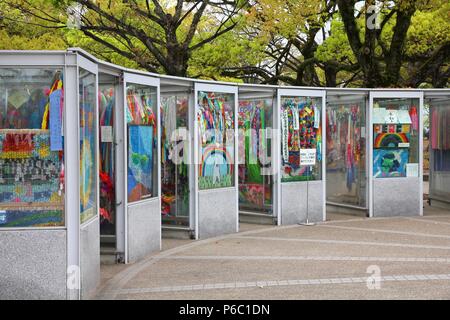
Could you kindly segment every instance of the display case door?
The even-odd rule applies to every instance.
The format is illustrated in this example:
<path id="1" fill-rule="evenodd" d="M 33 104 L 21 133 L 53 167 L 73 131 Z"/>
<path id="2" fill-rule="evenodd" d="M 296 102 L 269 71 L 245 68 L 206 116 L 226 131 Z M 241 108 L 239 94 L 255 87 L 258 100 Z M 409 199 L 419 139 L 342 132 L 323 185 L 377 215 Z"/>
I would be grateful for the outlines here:
<path id="1" fill-rule="evenodd" d="M 176 129 L 186 129 L 186 136 L 184 136 L 183 159 L 183 163 L 188 166 L 186 171 L 187 175 L 187 190 L 179 191 L 179 187 L 183 187 L 183 182 L 178 183 L 179 171 L 178 165 L 182 164 L 175 161 L 174 170 L 175 172 L 171 178 L 175 182 L 171 191 L 176 198 L 174 202 L 175 206 L 175 210 L 170 213 L 175 217 L 183 216 L 182 217 L 188 220 L 184 222 L 183 227 L 194 231 L 194 225 L 193 208 L 192 204 L 193 200 L 193 178 L 192 180 L 194 166 L 192 164 L 193 160 L 192 147 L 193 142 L 192 131 L 192 125 L 194 112 L 193 109 L 193 96 L 190 92 L 190 90 L 179 90 L 173 89 L 161 94 L 161 108 L 163 109 L 161 122 L 161 131 L 166 125 L 163 114 L 166 112 L 164 102 L 165 99 L 173 99 L 174 105 L 172 105 L 175 111 L 175 117 Z M 188 205 L 184 204 L 180 204 L 179 194 L 182 192 L 188 192 Z M 187 105 L 186 112 L 183 114 L 178 113 L 178 102 L 184 100 Z M 171 140 L 171 133 L 166 131 L 166 140 Z M 165 173 L 164 170 L 164 166 L 162 165 L 161 173 L 163 181 Z M 180 120 L 182 117 L 183 119 L 185 126 L 179 126 Z M 170 224 L 166 223 L 163 218 L 162 226 L 171 226 Z M 165 152 L 162 145 L 162 149 L 161 153 L 163 158 L 164 152 L 171 153 L 166 150 Z M 168 161 L 172 161 L 172 159 L 166 159 L 162 158 L 161 162 Z M 179 215 L 180 211 L 185 211 L 187 215 Z M 164 184 L 162 181 L 162 191 L 164 194 Z M 161 134 L 161 140 L 164 135 L 164 131 Z M 162 140 L 162 144 L 164 145 L 164 140 Z M 165 202 L 163 198 L 161 202 Z M 161 211 L 164 211 L 163 206 Z M 180 210 L 179 207 L 183 208 Z"/>
<path id="2" fill-rule="evenodd" d="M 125 170 L 124 177 L 124 186 L 123 195 L 125 212 L 124 223 L 124 253 L 125 263 L 133 262 L 142 259 L 151 252 L 158 251 L 161 249 L 161 175 L 160 153 L 161 155 L 160 138 L 161 135 L 159 122 L 160 116 L 160 81 L 156 78 L 139 74 L 129 73 L 125 72 L 123 76 L 123 104 L 124 108 L 123 121 L 124 153 L 120 163 L 116 164 Z M 156 117 L 156 149 L 153 153 L 154 164 L 152 170 L 152 180 L 156 172 L 156 186 L 153 187 L 152 193 L 156 192 L 156 196 L 132 202 L 128 200 L 128 152 L 129 132 L 126 109 L 127 109 L 127 87 L 130 85 L 145 86 L 156 90 L 156 101 L 151 102 L 155 104 L 153 111 Z"/>
<path id="3" fill-rule="evenodd" d="M 81 223 L 79 210 L 77 215 L 70 214 L 67 218 L 68 233 L 67 237 L 68 245 L 68 274 L 69 278 L 74 271 L 73 266 L 78 266 L 78 290 L 72 290 L 68 287 L 68 293 L 69 299 L 82 299 L 87 297 L 93 293 L 100 280 L 100 243 L 99 220 L 99 190 L 97 181 L 99 175 L 98 166 L 98 152 L 94 152 L 95 171 L 91 172 L 95 180 L 95 209 L 94 216 Z M 66 99 L 69 100 L 75 92 L 77 97 L 77 102 L 76 106 L 69 103 L 65 109 L 76 108 L 76 121 L 70 117 L 75 116 L 75 112 L 67 111 L 66 115 L 67 119 L 65 127 L 67 148 L 67 170 L 66 179 L 68 187 L 68 196 L 66 200 L 66 207 L 80 208 L 80 202 L 81 198 L 80 189 L 81 184 L 80 171 L 81 162 L 80 161 L 80 104 L 79 90 L 80 80 L 79 75 L 81 69 L 95 76 L 95 82 L 87 84 L 95 86 L 93 111 L 94 109 L 95 134 L 93 138 L 95 142 L 94 150 L 97 150 L 98 132 L 97 124 L 98 122 L 98 99 L 96 98 L 98 94 L 98 69 L 97 64 L 77 54 L 77 68 L 76 77 L 77 81 L 74 89 L 68 86 L 75 85 L 70 82 L 74 75 L 70 74 L 67 83 L 67 95 Z M 73 143 L 77 146 L 77 155 L 72 154 L 72 148 L 68 145 Z M 78 197 L 73 197 L 73 190 L 77 190 Z M 77 178 L 73 179 L 74 171 Z M 74 160 L 74 156 L 77 161 L 75 166 Z"/>
<path id="4" fill-rule="evenodd" d="M 237 114 L 238 98 L 238 89 L 234 86 L 209 84 L 203 83 L 195 83 L 194 88 L 195 93 L 194 98 L 194 109 L 195 113 L 194 124 L 194 164 L 195 168 L 194 173 L 194 192 L 195 196 L 194 203 L 195 213 L 194 217 L 195 235 L 195 239 L 197 239 L 201 236 L 199 216 L 200 207 L 199 194 L 201 191 L 199 187 L 199 165 L 200 161 L 199 148 L 201 141 L 199 141 L 199 122 L 197 117 L 200 110 L 198 104 L 199 92 L 210 92 L 224 94 L 234 94 L 234 115 L 233 119 L 234 123 L 234 161 L 233 165 L 234 181 L 234 185 L 230 188 L 225 188 L 234 190 L 233 196 L 227 196 L 227 200 L 232 201 L 232 206 L 235 210 L 233 218 L 233 224 L 232 228 L 236 233 L 239 229 L 239 225 L 238 210 L 239 206 L 238 191 L 238 143 L 238 132 L 237 128 L 238 118 Z M 216 229 L 217 235 L 221 233 L 221 226 L 217 224 Z M 220 221 L 213 222 L 219 224 Z M 203 190 L 207 192 L 209 190 Z"/>
<path id="5" fill-rule="evenodd" d="M 450 90 L 435 90 L 424 93 L 424 104 L 428 106 L 429 124 L 428 153 L 429 151 L 429 187 L 428 204 L 433 206 L 433 202 L 443 205 L 450 204 L 450 163 L 449 156 L 450 152 L 448 145 L 450 138 L 450 127 L 448 129 L 446 120 L 450 111 Z"/>
<path id="6" fill-rule="evenodd" d="M 321 98 L 322 102 L 321 109 L 322 143 L 321 157 L 322 161 L 321 166 L 321 185 L 315 193 L 318 195 L 312 195 L 316 200 L 314 201 L 320 201 L 321 210 L 321 215 L 320 220 L 325 222 L 326 218 L 326 141 L 323 128 L 326 120 L 326 92 L 322 90 L 284 89 L 278 89 L 277 96 L 277 100 L 276 119 L 274 119 L 274 126 L 276 123 L 278 133 L 278 137 L 276 146 L 277 146 L 276 154 L 278 158 L 276 163 L 278 175 L 276 179 L 276 202 L 278 217 L 278 224 L 284 224 L 283 219 L 286 221 L 286 217 L 283 218 L 282 210 L 286 209 L 287 204 L 283 204 L 281 173 L 282 172 L 281 161 L 282 144 L 281 135 L 281 119 L 280 110 L 283 97 L 302 97 Z M 311 193 L 306 200 L 309 202 L 311 197 Z M 289 203 L 295 201 L 295 199 L 289 199 Z M 307 204 L 310 208 L 311 203 Z"/>
<path id="7" fill-rule="evenodd" d="M 379 211 L 376 207 L 385 206 L 389 206 L 389 213 L 381 214 L 384 216 L 399 215 L 398 210 L 407 206 L 411 207 L 411 212 L 401 215 L 423 215 L 423 92 L 413 91 L 389 90 L 375 90 L 370 91 L 369 102 L 369 113 L 368 147 L 367 151 L 369 162 L 369 217 L 373 217 L 380 216 Z M 406 176 L 385 178 L 374 178 L 374 125 L 377 121 L 374 117 L 374 100 L 384 99 L 393 101 L 403 99 L 417 99 L 419 103 L 417 107 L 418 123 L 418 172 L 416 177 L 410 177 Z"/>
<path id="8" fill-rule="evenodd" d="M 278 106 L 277 105 L 277 101 L 276 90 L 271 88 L 264 90 L 258 86 L 254 91 L 250 89 L 239 93 L 239 103 L 246 102 L 257 102 L 266 100 L 271 101 L 271 118 L 270 125 L 266 124 L 264 130 L 268 129 L 265 134 L 266 136 L 266 144 L 270 139 L 270 159 L 264 161 L 270 161 L 270 167 L 267 168 L 267 162 L 265 168 L 269 169 L 271 173 L 267 172 L 264 174 L 270 174 L 271 178 L 271 184 L 264 182 L 261 184 L 264 188 L 263 197 L 265 196 L 265 189 L 270 189 L 271 202 L 270 207 L 271 213 L 268 217 L 276 218 L 278 217 L 277 206 L 276 207 L 277 179 L 278 173 L 276 169 L 277 165 L 278 157 L 276 142 L 277 137 L 276 130 L 278 124 L 276 123 Z M 261 208 L 258 208 L 259 204 L 252 208 L 244 208 L 244 211 L 255 212 L 259 214 L 268 214 L 260 212 Z M 248 133 L 244 131 L 244 136 L 248 136 Z M 241 105 L 238 106 L 238 111 L 240 111 Z M 245 165 L 245 163 L 241 163 L 238 166 Z M 242 146 L 246 151 L 246 145 Z M 262 201 L 264 208 L 264 197 Z M 239 209 L 242 211 L 242 205 Z M 237 128 L 241 130 L 245 128 Z M 264 105 L 262 108 L 266 109 Z M 240 159 L 241 162 L 244 160 Z"/>
<path id="9" fill-rule="evenodd" d="M 369 93 L 364 91 L 346 92 L 344 93 L 334 92 L 327 92 L 327 115 L 326 133 L 328 141 L 327 148 L 327 161 L 326 165 L 328 173 L 327 176 L 327 204 L 336 207 L 341 207 L 345 210 L 364 210 L 368 213 L 368 163 L 367 150 L 369 146 L 367 137 L 368 127 Z M 348 148 L 344 151 L 340 146 L 341 141 L 343 136 L 352 149 L 355 150 L 355 146 L 359 145 L 358 152 L 358 161 L 355 161 L 355 152 L 351 153 L 350 162 L 346 167 L 342 163 L 347 162 L 347 156 Z M 344 132 L 341 128 L 342 120 L 346 124 L 353 123 Z M 344 175 L 352 171 L 350 183 Z M 339 154 L 339 160 L 331 154 L 334 152 Z M 332 167 L 337 162 L 341 163 L 336 169 Z M 347 116 L 350 110 L 352 115 L 351 120 Z M 339 175 L 332 171 L 340 171 Z M 353 106 L 358 108 L 353 112 Z M 353 138 L 350 132 L 354 132 Z M 349 188 L 344 186 L 348 183 Z M 356 168 L 352 164 L 356 164 Z"/>

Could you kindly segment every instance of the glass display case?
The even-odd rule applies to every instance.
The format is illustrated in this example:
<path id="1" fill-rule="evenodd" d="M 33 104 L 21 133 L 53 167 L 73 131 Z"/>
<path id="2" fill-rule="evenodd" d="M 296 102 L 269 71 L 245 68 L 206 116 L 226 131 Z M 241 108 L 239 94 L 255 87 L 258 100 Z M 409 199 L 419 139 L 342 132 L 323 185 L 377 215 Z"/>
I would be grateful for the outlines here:
<path id="1" fill-rule="evenodd" d="M 375 90 L 370 92 L 371 112 L 370 144 L 371 148 L 370 171 L 371 175 L 370 190 L 370 216 L 413 215 L 423 215 L 423 193 L 422 172 L 423 154 L 422 150 L 423 124 L 422 118 L 423 102 L 423 93 L 418 91 L 382 90 Z"/>
<path id="2" fill-rule="evenodd" d="M 123 120 L 124 124 L 124 131 L 123 138 L 125 150 L 125 157 L 121 159 L 119 166 L 126 168 L 125 181 L 125 221 L 124 225 L 125 231 L 125 252 L 124 257 L 125 263 L 137 261 L 143 258 L 150 253 L 161 249 L 161 177 L 160 173 L 161 163 L 160 157 L 161 153 L 160 139 L 161 135 L 159 122 L 160 112 L 159 79 L 141 74 L 124 72 L 123 78 L 124 108 Z"/>
<path id="3" fill-rule="evenodd" d="M 237 87 L 197 82 L 194 84 L 195 96 L 194 146 L 195 180 L 195 238 L 205 238 L 229 233 L 237 232 L 239 226 L 238 213 L 237 158 Z"/>
<path id="4" fill-rule="evenodd" d="M 407 177 L 418 177 L 419 161 L 419 120 L 419 98 L 374 98 L 373 103 L 372 117 L 373 125 L 373 176 L 376 178 Z"/>
<path id="5" fill-rule="evenodd" d="M 366 115 L 366 101 L 367 99 L 365 94 L 343 94 L 340 92 L 329 92 L 327 96 L 326 127 L 326 138 L 327 152 L 326 159 L 327 181 L 327 204 L 339 206 L 352 206 L 363 209 L 367 209 L 367 189 L 366 141 L 367 120 Z"/>
<path id="6" fill-rule="evenodd" d="M 189 226 L 190 210 L 190 152 L 188 135 L 189 121 L 189 98 L 188 94 L 174 94 L 161 97 L 161 149 L 162 153 L 161 158 L 161 187 L 162 189 L 161 206 L 162 221 L 164 225 Z"/>
<path id="7" fill-rule="evenodd" d="M 96 157 L 98 153 L 97 148 L 97 82 L 96 75 L 86 70 L 79 68 L 79 85 L 80 129 L 79 133 L 80 139 L 80 222 L 83 223 L 92 218 L 97 216 L 97 159 Z"/>
<path id="8" fill-rule="evenodd" d="M 200 190 L 229 187 L 234 186 L 234 162 L 235 152 L 234 138 L 235 122 L 234 118 L 235 100 L 234 102 L 235 95 L 227 93 L 198 91 L 198 120 L 200 139 L 199 147 L 200 157 L 198 182 Z"/>
<path id="9" fill-rule="evenodd" d="M 99 283 L 100 271 L 98 200 L 97 65 L 84 55 L 73 51 L 0 51 L 0 234 L 1 250 L 0 268 L 3 278 L 10 284 L 1 286 L 1 296 L 5 298 L 16 297 L 19 291 L 22 299 L 81 299 L 89 296 Z M 69 273 L 76 268 L 76 275 Z"/>
<path id="10" fill-rule="evenodd" d="M 127 83 L 126 92 L 126 101 L 127 143 L 128 141 L 127 158 L 127 179 L 128 201 L 130 203 L 151 198 L 157 196 L 158 191 L 155 185 L 157 185 L 157 176 L 155 168 L 157 150 L 157 131 L 156 106 L 156 88 L 145 85 L 131 83 Z"/>
<path id="11" fill-rule="evenodd" d="M 64 136 L 63 132 L 64 120 L 64 84 L 63 69 L 59 68 L 0 68 L 0 228 L 17 227 L 65 227 L 65 217 L 64 202 L 65 198 L 64 157 Z"/>
<path id="12" fill-rule="evenodd" d="M 102 84 L 99 83 L 99 147 L 100 159 L 99 163 L 100 169 L 99 178 L 100 190 L 100 230 L 101 235 L 116 235 L 116 176 L 115 119 L 116 89 L 113 78 L 108 81 L 102 79 Z"/>
<path id="13" fill-rule="evenodd" d="M 322 124 L 321 120 L 322 116 L 322 104 L 323 102 L 321 97 L 298 96 L 283 96 L 280 101 L 281 139 L 281 182 L 290 182 L 312 180 L 321 180 L 322 176 Z M 301 160 L 302 156 L 307 157 L 312 157 L 314 164 L 310 165 L 304 165 Z"/>
<path id="14" fill-rule="evenodd" d="M 323 129 L 325 121 L 325 91 L 318 90 L 278 89 L 278 121 L 280 138 L 278 151 L 280 155 L 279 164 L 279 180 L 278 193 L 281 197 L 278 201 L 278 210 L 281 214 L 281 224 L 290 224 L 314 221 L 323 221 L 325 217 L 325 204 L 326 190 L 325 177 L 326 173 L 324 160 L 326 147 Z"/>
<path id="15" fill-rule="evenodd" d="M 239 208 L 240 212 L 246 211 L 263 213 L 272 215 L 273 211 L 272 207 L 273 201 L 273 188 L 274 182 L 271 167 L 271 158 L 272 140 L 266 136 L 272 128 L 274 98 L 267 98 L 239 99 L 238 116 L 239 140 L 239 165 L 238 169 L 239 185 Z"/>
<path id="16" fill-rule="evenodd" d="M 450 201 L 450 93 L 440 92 L 434 92 L 429 94 L 426 93 L 426 98 L 425 103 L 428 108 L 429 131 L 428 136 L 429 148 L 428 146 L 429 156 L 429 202 L 431 205 L 440 204 L 448 208 Z"/>

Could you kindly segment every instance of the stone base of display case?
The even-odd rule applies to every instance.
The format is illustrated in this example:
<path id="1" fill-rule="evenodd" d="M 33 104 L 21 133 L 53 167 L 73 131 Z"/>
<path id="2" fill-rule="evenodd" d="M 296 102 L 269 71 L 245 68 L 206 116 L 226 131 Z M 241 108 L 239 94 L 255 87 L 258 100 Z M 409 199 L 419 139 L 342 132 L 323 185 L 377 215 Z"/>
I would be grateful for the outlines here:
<path id="1" fill-rule="evenodd" d="M 80 262 L 81 284 L 81 299 L 88 299 L 93 296 L 100 282 L 100 234 L 99 219 L 96 218 L 80 227 Z"/>
<path id="2" fill-rule="evenodd" d="M 0 300 L 7 299 L 66 299 L 67 241 L 66 243 L 67 232 L 64 230 L 22 230 L 18 231 L 0 231 Z"/>
<path id="3" fill-rule="evenodd" d="M 373 217 L 406 216 L 419 216 L 421 211 L 421 202 L 420 185 L 422 182 L 420 178 L 416 177 L 404 177 L 400 178 L 381 178 L 373 180 Z"/>
<path id="4" fill-rule="evenodd" d="M 233 233 L 238 231 L 238 218 L 237 195 L 237 190 L 234 188 L 224 188 L 200 191 L 198 197 L 198 220 L 199 218 L 198 229 L 199 238 L 202 239 Z"/>
<path id="5" fill-rule="evenodd" d="M 307 182 L 297 182 L 281 183 L 281 225 L 288 225 L 306 222 L 307 210 L 307 200 L 308 202 L 308 210 L 309 212 L 308 217 L 310 222 L 319 222 L 324 220 L 323 212 L 324 208 L 324 202 L 323 181 L 311 181 Z"/>
<path id="6" fill-rule="evenodd" d="M 128 262 L 134 262 L 139 260 L 151 253 L 161 249 L 161 223 L 160 202 L 160 198 L 158 197 L 150 200 L 128 205 L 128 228 L 127 232 L 128 236 Z"/>

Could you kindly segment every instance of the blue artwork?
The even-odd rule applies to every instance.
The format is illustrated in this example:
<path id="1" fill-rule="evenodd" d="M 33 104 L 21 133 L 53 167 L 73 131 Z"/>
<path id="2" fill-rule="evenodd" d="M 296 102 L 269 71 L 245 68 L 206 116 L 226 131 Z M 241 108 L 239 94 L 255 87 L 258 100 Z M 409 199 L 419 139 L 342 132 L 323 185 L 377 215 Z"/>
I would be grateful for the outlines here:
<path id="1" fill-rule="evenodd" d="M 409 157 L 409 153 L 408 149 L 374 149 L 374 154 L 373 173 L 375 178 L 396 177 L 402 177 L 406 176 L 406 165 L 408 162 Z"/>
<path id="2" fill-rule="evenodd" d="M 61 210 L 8 210 L 6 211 L 0 211 L 0 227 L 35 227 L 56 226 L 60 226 L 64 225 L 64 212 Z"/>
<path id="3" fill-rule="evenodd" d="M 50 94 L 50 114 L 49 119 L 50 139 L 50 143 L 51 151 L 58 151 L 62 150 L 62 122 L 61 115 L 62 111 L 61 107 L 62 99 L 61 101 L 62 94 L 62 90 L 59 89 Z"/>
<path id="4" fill-rule="evenodd" d="M 128 171 L 127 178 L 128 202 L 138 201 L 151 196 L 152 190 L 153 145 L 153 126 L 134 125 L 130 125 L 128 129 Z"/>

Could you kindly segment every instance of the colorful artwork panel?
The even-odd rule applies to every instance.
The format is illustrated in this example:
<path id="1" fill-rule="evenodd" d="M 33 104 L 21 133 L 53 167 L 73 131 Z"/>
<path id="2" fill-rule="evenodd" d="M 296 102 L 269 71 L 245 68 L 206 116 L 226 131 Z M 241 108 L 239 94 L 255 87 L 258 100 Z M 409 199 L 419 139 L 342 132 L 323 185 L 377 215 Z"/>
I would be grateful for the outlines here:
<path id="1" fill-rule="evenodd" d="M 25 130 L 0 130 L 0 203 L 26 204 L 32 202 L 44 204 L 62 204 L 62 190 L 60 190 L 60 178 L 62 163 L 58 152 L 50 152 L 50 138 L 48 130 L 30 130 L 27 134 Z"/>
<path id="2" fill-rule="evenodd" d="M 81 135 L 80 144 L 80 213 L 81 217 L 79 221 L 83 222 L 96 215 L 95 209 L 96 197 L 96 173 L 95 154 L 96 150 L 95 131 L 95 112 L 91 104 L 87 103 L 81 105 L 81 124 L 80 131 Z"/>
<path id="3" fill-rule="evenodd" d="M 234 146 L 218 147 L 214 144 L 202 148 L 202 160 L 200 164 L 200 170 L 199 183 L 200 189 L 216 188 L 223 187 L 228 187 L 232 186 L 233 166 L 231 165 L 234 161 L 233 156 Z"/>
<path id="4" fill-rule="evenodd" d="M 152 172 L 153 166 L 153 126 L 129 125 L 128 130 L 128 178 L 127 182 L 128 200 L 130 202 L 142 200 L 151 197 L 153 186 Z"/>
<path id="5" fill-rule="evenodd" d="M 373 173 L 375 178 L 396 177 L 406 177 L 406 165 L 409 159 L 409 149 L 374 149 L 374 154 Z"/>
<path id="6" fill-rule="evenodd" d="M 0 227 L 7 227 L 11 228 L 16 227 L 47 227 L 64 226 L 64 217 L 63 210 L 15 210 L 1 211 L 0 209 Z"/>
<path id="7" fill-rule="evenodd" d="M 377 133 L 379 134 L 375 134 L 374 143 L 374 148 L 397 148 L 402 147 L 402 144 L 408 144 L 407 147 L 409 147 L 409 143 L 410 139 L 409 134 L 405 133 Z M 403 147 L 405 146 L 407 145 L 403 145 Z"/>
<path id="8" fill-rule="evenodd" d="M 96 155 L 98 151 L 96 138 L 97 122 L 97 107 L 98 97 L 96 87 L 96 75 L 80 68 L 79 73 L 79 117 L 80 121 L 79 126 L 80 150 L 80 222 L 83 223 L 97 216 L 97 210 L 98 206 L 97 199 L 97 191 L 98 187 L 97 182 L 97 162 Z"/>

